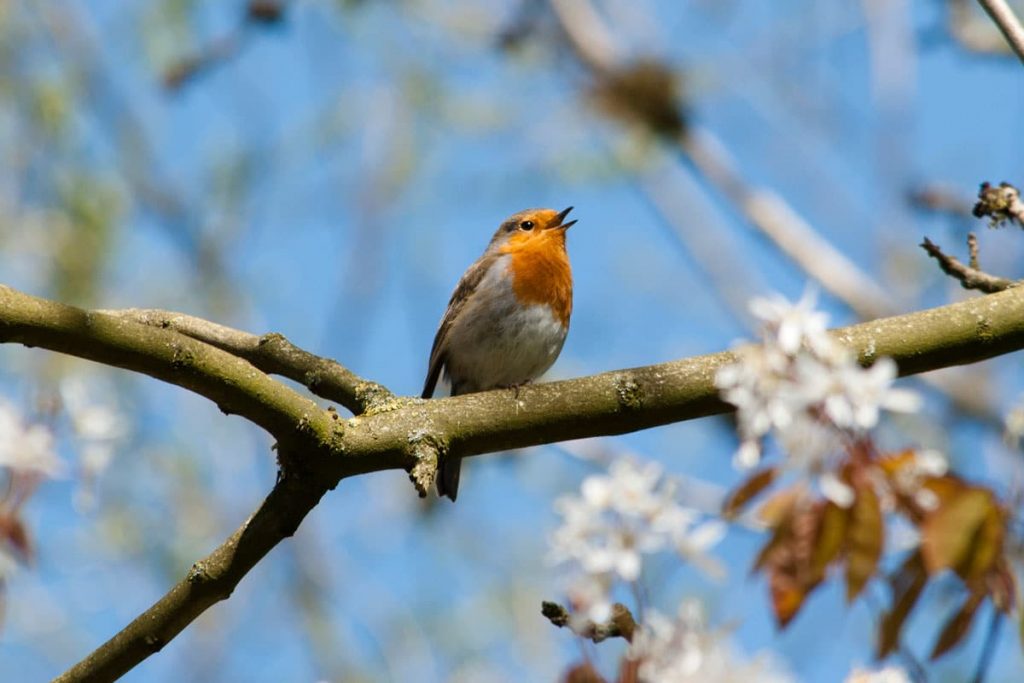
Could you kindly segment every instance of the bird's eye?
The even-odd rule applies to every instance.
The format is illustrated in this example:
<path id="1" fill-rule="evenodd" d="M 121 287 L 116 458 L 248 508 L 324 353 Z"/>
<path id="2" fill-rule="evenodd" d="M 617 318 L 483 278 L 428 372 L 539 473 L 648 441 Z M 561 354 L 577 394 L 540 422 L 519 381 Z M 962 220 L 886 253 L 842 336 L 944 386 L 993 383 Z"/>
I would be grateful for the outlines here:
<path id="1" fill-rule="evenodd" d="M 520 228 L 523 230 L 528 231 L 533 229 L 535 225 L 534 221 L 528 220 L 520 222 Z"/>

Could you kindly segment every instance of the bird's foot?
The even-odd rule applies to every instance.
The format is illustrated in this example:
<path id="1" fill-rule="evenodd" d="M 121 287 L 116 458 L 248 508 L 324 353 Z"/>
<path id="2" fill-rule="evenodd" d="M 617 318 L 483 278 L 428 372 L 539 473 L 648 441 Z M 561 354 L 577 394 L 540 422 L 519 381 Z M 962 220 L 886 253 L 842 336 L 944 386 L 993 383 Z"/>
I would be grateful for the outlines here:
<path id="1" fill-rule="evenodd" d="M 519 396 L 519 392 L 522 387 L 533 383 L 533 380 L 526 380 L 520 383 L 508 385 L 505 388 L 512 390 L 514 399 L 518 400 Z"/>

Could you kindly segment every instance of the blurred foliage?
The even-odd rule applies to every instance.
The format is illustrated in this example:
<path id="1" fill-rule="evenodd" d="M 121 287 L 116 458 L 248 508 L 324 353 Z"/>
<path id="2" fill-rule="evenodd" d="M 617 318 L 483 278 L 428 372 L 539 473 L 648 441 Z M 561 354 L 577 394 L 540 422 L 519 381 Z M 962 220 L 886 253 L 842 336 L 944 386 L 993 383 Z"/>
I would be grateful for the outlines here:
<path id="1" fill-rule="evenodd" d="M 947 297 L 947 285 L 934 270 L 913 270 L 918 229 L 962 230 L 939 215 L 920 226 L 902 210 L 909 177 L 925 172 L 948 176 L 989 163 L 984 124 L 969 125 L 978 138 L 921 133 L 921 164 L 882 163 L 869 152 L 916 143 L 886 112 L 911 106 L 892 94 L 914 90 L 909 80 L 872 93 L 870 84 L 908 72 L 857 68 L 878 37 L 856 3 L 601 2 L 629 49 L 625 68 L 597 77 L 578 63 L 547 3 L 447 0 L 204 3 L 191 0 L 0 3 L 0 260 L 4 282 L 78 305 L 174 307 L 258 332 L 279 328 L 312 350 L 358 365 L 380 346 L 387 312 L 388 357 L 373 372 L 420 373 L 413 349 L 423 346 L 452 279 L 481 246 L 498 206 L 577 193 L 589 201 L 591 275 L 581 268 L 580 311 L 571 342 L 580 354 L 559 361 L 564 375 L 721 347 L 743 330 L 715 300 L 701 266 L 667 227 L 672 220 L 642 189 L 651 175 L 665 176 L 694 231 L 709 236 L 736 283 L 747 284 L 760 275 L 780 288 L 801 288 L 805 277 L 737 223 L 661 142 L 709 122 L 725 131 L 738 165 L 786 192 L 843 251 L 885 276 L 908 308 Z M 550 635 L 536 609 L 550 578 L 539 556 L 551 498 L 594 465 L 546 453 L 481 467 L 474 485 L 505 493 L 484 504 L 425 516 L 400 477 L 344 483 L 288 549 L 271 557 L 228 601 L 138 674 L 137 680 L 221 679 L 449 680 L 538 680 L 563 669 L 576 652 Z M 123 625 L 248 515 L 274 480 L 273 455 L 265 438 L 194 398 L 142 379 L 107 373 L 138 431 L 97 481 L 94 511 L 70 509 L 78 468 L 74 443 L 64 445 L 76 475 L 37 495 L 40 590 L 65 612 L 43 621 L 40 598 L 17 610 L 6 632 L 28 653 L 0 659 L 38 679 L 54 675 Z M 820 501 L 799 510 L 780 499 L 760 569 L 769 575 L 779 622 L 813 610 L 804 601 L 828 572 L 842 569 L 852 595 L 874 576 L 890 582 L 893 602 L 882 618 L 879 650 L 893 650 L 925 584 L 956 574 L 962 601 L 952 613 L 916 606 L 948 624 L 927 636 L 937 654 L 963 638 L 984 600 L 1007 608 L 1001 530 L 1013 528 L 1005 492 L 959 482 L 937 514 L 917 521 L 935 541 L 894 571 L 879 563 L 879 512 L 866 495 L 847 517 Z M 702 474 L 730 450 L 713 424 L 630 443 Z M 960 23 L 994 35 L 970 3 L 951 2 L 907 9 L 941 44 L 978 45 Z M 83 372 L 83 364 L 33 356 L 18 348 L 2 371 L 9 396 Z M 910 426 L 973 458 L 983 440 L 976 422 L 939 410 L 935 423 Z M 290 667 L 286 673 L 240 661 L 272 647 Z M 947 88 L 976 76 L 970 52 L 963 71 L 930 76 Z M 994 384 L 978 378 L 977 392 L 1012 392 L 1010 372 Z M 1014 263 L 1021 251 L 1012 245 L 992 250 L 992 260 Z M 991 115 L 1011 110 L 989 83 Z M 964 547 L 985 550 L 980 565 L 964 564 Z M 737 511 L 763 484 L 761 479 L 733 500 Z M 1003 147 L 1013 132 L 993 124 Z M 934 49 L 922 37 L 916 59 Z M 923 108 L 951 112 L 948 100 Z"/>

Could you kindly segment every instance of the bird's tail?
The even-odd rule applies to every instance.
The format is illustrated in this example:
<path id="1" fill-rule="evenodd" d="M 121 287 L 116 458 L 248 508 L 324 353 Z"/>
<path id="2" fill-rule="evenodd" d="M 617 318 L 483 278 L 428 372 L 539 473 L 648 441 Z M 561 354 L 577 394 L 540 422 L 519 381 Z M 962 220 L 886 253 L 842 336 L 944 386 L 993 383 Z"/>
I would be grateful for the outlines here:
<path id="1" fill-rule="evenodd" d="M 447 496 L 454 502 L 457 497 L 461 467 L 461 457 L 449 456 L 445 456 L 441 458 L 437 479 L 437 488 L 439 496 Z"/>

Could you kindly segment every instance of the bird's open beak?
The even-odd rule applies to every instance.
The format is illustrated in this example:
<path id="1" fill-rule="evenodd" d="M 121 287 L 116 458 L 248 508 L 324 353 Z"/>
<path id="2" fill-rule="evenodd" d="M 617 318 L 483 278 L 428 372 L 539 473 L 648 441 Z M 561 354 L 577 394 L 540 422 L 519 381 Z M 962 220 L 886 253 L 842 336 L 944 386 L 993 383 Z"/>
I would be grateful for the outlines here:
<path id="1" fill-rule="evenodd" d="M 566 230 L 576 223 L 578 220 L 573 220 L 566 223 L 563 222 L 573 208 L 572 205 L 556 215 L 557 221 L 552 227 L 557 227 Z"/>

